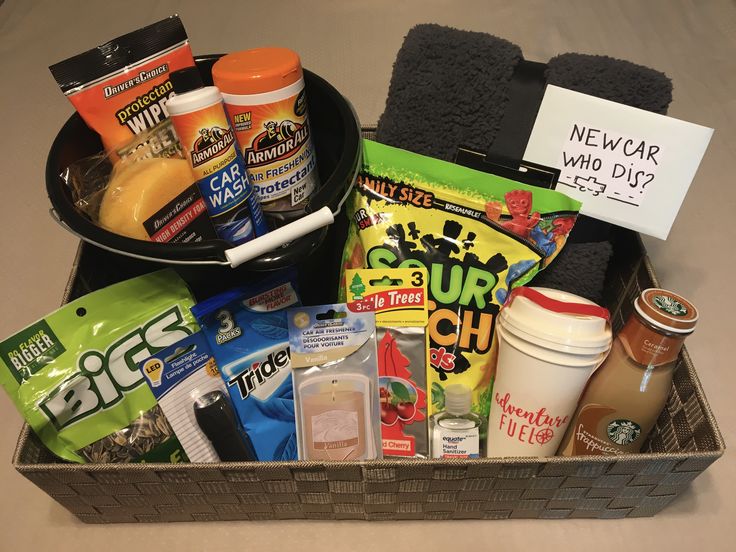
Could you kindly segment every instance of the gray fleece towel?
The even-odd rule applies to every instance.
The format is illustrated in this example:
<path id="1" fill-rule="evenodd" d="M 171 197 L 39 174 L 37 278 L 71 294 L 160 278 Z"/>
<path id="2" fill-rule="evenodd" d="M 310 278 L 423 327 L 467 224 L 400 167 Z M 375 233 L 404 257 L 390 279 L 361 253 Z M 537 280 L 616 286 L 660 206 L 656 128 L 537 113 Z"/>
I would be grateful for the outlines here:
<path id="1" fill-rule="evenodd" d="M 395 61 L 385 110 L 378 122 L 376 137 L 377 141 L 425 155 L 450 161 L 454 159 L 458 145 L 470 146 L 480 151 L 486 151 L 497 131 L 508 99 L 509 86 L 515 66 L 522 58 L 521 48 L 509 42 L 484 33 L 462 31 L 434 24 L 424 24 L 412 28 L 407 35 Z"/>
<path id="2" fill-rule="evenodd" d="M 672 83 L 666 75 L 658 71 L 639 65 L 605 56 L 600 56 L 571 53 L 555 56 L 549 61 L 546 75 L 548 83 L 590 95 L 660 114 L 666 114 L 668 107 L 672 100 Z"/>
<path id="3" fill-rule="evenodd" d="M 515 66 L 524 58 L 519 47 L 505 40 L 483 33 L 465 31 L 433 24 L 422 24 L 411 29 L 405 39 L 394 64 L 385 110 L 378 122 L 376 139 L 380 142 L 444 160 L 453 161 L 458 145 L 468 146 L 480 152 L 488 152 L 492 147 L 509 101 L 510 85 Z M 672 98 L 672 83 L 664 74 L 646 67 L 608 57 L 568 53 L 554 57 L 549 61 L 545 75 L 548 83 L 664 115 Z M 588 241 L 593 243 L 568 243 L 557 259 L 534 279 L 532 284 L 560 289 L 600 302 L 608 263 L 613 248 L 606 240 L 609 225 L 580 216 L 569 241 Z"/>
<path id="4" fill-rule="evenodd" d="M 602 295 L 608 263 L 612 252 L 612 246 L 608 241 L 591 243 L 568 243 L 548 268 L 538 273 L 533 279 L 530 285 L 551 288 L 569 292 L 600 304 L 603 299 Z"/>
<path id="5" fill-rule="evenodd" d="M 496 136 L 509 99 L 510 82 L 515 66 L 523 58 L 519 47 L 505 40 L 484 33 L 464 31 L 434 24 L 421 24 L 411 29 L 405 39 L 394 64 L 385 110 L 378 122 L 376 134 L 377 141 L 425 155 L 452 161 L 459 145 L 469 146 L 481 152 L 488 152 Z M 664 74 L 642 66 L 608 57 L 569 53 L 557 56 L 549 61 L 546 75 L 548 83 L 658 113 L 665 113 L 672 96 L 672 84 Z"/>

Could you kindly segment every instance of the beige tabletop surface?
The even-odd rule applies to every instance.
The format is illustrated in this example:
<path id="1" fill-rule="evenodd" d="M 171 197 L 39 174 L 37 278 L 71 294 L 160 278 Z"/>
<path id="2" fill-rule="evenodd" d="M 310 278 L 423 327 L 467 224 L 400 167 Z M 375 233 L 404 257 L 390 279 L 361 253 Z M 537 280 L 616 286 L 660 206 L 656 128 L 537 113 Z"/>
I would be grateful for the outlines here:
<path id="1" fill-rule="evenodd" d="M 497 35 L 520 45 L 527 59 L 541 61 L 563 52 L 603 54 L 639 63 L 665 72 L 675 84 L 669 115 L 717 129 L 668 240 L 644 239 L 663 285 L 690 297 L 702 312 L 697 333 L 688 339 L 689 350 L 727 444 L 736 442 L 735 372 L 731 355 L 733 323 L 734 223 L 728 220 L 736 215 L 736 188 L 733 176 L 736 151 L 736 8 L 734 1 L 686 0 L 469 1 L 331 0 L 292 1 L 126 1 L 111 2 L 6 0 L 0 7 L 0 150 L 2 154 L 0 240 L 1 339 L 58 307 L 78 241 L 50 220 L 44 186 L 44 164 L 53 137 L 73 110 L 47 71 L 48 65 L 176 12 L 183 18 L 195 54 L 222 52 L 278 43 L 300 52 L 304 65 L 324 77 L 352 101 L 363 124 L 374 124 L 383 110 L 393 62 L 406 32 L 417 23 L 431 22 Z M 0 550 L 266 550 L 416 550 L 524 549 L 529 550 L 736 550 L 736 466 L 729 452 L 692 483 L 689 489 L 655 518 L 613 520 L 402 522 L 235 522 L 86 526 L 14 470 L 10 461 L 22 420 L 4 393 L 0 395 Z"/>

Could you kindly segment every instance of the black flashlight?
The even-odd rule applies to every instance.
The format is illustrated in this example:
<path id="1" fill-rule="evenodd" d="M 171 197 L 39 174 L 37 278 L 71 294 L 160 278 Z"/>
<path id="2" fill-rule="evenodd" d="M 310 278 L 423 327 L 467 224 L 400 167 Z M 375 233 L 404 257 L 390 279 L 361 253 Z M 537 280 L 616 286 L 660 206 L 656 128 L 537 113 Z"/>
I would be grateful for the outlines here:
<path id="1" fill-rule="evenodd" d="M 220 391 L 214 391 L 198 397 L 193 406 L 197 423 L 205 435 L 211 442 L 221 461 L 257 461 L 257 457 L 251 441 L 246 432 L 241 428 L 234 411 L 227 397 Z"/>

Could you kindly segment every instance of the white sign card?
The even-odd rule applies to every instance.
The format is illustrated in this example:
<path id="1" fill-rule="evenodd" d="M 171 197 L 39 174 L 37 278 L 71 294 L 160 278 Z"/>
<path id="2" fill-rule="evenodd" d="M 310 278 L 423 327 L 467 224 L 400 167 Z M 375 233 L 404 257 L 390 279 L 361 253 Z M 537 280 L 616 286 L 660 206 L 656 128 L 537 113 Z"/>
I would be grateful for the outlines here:
<path id="1" fill-rule="evenodd" d="M 548 85 L 524 156 L 525 160 L 559 168 L 561 173 L 556 189 L 581 201 L 583 214 L 660 238 L 666 239 L 712 135 L 713 129 L 554 86 Z"/>

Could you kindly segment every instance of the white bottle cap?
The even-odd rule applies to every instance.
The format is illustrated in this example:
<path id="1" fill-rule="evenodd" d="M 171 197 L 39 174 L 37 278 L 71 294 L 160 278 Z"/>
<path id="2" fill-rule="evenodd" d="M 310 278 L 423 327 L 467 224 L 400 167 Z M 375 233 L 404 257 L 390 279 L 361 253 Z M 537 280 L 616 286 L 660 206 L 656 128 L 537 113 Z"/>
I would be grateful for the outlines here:
<path id="1" fill-rule="evenodd" d="M 222 101 L 222 97 L 218 88 L 213 86 L 208 86 L 171 97 L 166 103 L 166 108 L 170 115 L 176 116 L 194 112 L 218 103 Z"/>
<path id="2" fill-rule="evenodd" d="M 470 389 L 464 385 L 460 384 L 452 384 L 445 387 L 445 410 L 449 413 L 459 415 L 465 414 L 471 411 L 472 398 Z"/>

